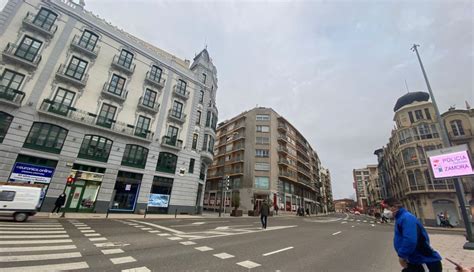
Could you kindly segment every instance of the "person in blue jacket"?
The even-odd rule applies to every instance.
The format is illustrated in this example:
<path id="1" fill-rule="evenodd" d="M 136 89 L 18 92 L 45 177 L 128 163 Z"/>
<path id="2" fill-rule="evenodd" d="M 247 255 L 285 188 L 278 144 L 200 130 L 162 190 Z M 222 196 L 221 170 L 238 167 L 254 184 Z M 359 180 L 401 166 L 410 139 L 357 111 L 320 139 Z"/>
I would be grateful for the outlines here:
<path id="1" fill-rule="evenodd" d="M 423 226 L 415 216 L 406 210 L 398 199 L 392 198 L 384 200 L 384 205 L 390 210 L 389 217 L 395 217 L 394 247 L 399 257 L 399 262 L 403 268 L 402 272 L 424 272 L 428 271 L 433 272 L 438 272 L 442 271 L 441 257 L 438 252 L 437 252 L 431 248 L 428 234 Z"/>

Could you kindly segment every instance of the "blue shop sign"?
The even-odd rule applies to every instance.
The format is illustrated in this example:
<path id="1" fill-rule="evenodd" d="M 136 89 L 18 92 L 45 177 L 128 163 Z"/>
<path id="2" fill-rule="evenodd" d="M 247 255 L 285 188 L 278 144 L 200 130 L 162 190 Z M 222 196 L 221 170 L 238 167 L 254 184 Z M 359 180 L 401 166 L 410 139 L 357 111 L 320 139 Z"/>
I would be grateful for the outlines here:
<path id="1" fill-rule="evenodd" d="M 44 183 L 50 183 L 52 177 L 54 173 L 55 168 L 51 167 L 41 166 L 23 163 L 17 162 L 14 166 L 12 172 L 10 176 L 9 181 L 13 182 Z"/>

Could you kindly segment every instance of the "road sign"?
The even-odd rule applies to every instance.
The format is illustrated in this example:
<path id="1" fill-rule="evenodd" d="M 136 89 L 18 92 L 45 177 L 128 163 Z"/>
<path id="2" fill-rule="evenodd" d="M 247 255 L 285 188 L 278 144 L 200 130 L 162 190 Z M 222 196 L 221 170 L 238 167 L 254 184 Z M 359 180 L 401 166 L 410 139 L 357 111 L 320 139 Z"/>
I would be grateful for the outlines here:
<path id="1" fill-rule="evenodd" d="M 430 162 L 432 172 L 435 179 L 440 179 L 474 175 L 474 170 L 470 159 L 468 150 L 467 145 L 460 145 L 452 147 L 429 151 L 426 152 Z"/>

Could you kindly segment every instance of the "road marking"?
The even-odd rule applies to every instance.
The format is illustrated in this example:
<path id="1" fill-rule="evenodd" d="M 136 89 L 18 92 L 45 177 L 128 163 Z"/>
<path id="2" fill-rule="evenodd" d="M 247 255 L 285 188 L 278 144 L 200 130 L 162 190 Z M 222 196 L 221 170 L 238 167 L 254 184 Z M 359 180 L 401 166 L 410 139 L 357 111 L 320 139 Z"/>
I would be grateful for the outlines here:
<path id="1" fill-rule="evenodd" d="M 368 221 L 366 220 L 362 221 L 365 223 Z"/>
<path id="2" fill-rule="evenodd" d="M 144 226 L 138 225 L 133 226 L 137 228 L 142 228 Z"/>
<path id="3" fill-rule="evenodd" d="M 167 236 L 171 236 L 171 234 L 165 233 L 161 233 L 157 235 L 162 236 L 164 237 Z"/>
<path id="4" fill-rule="evenodd" d="M 191 240 L 205 239 L 219 237 L 237 235 L 246 234 L 250 233 L 268 231 L 289 228 L 297 227 L 297 225 L 292 225 L 288 226 L 281 226 L 269 227 L 265 230 L 264 230 L 260 228 L 241 230 L 240 232 L 229 233 L 225 233 L 213 231 L 196 232 L 188 234 L 178 235 L 179 236 L 188 238 Z M 200 234 L 214 234 L 217 233 L 221 233 L 216 235 L 205 236 L 197 235 Z"/>
<path id="5" fill-rule="evenodd" d="M 0 248 L 0 252 L 21 252 L 40 251 L 46 251 L 61 250 L 74 249 L 78 248 L 74 245 L 63 245 L 61 246 L 49 246 L 29 247 L 14 247 Z"/>
<path id="6" fill-rule="evenodd" d="M 360 222 L 362 220 L 357 220 L 357 222 Z"/>
<path id="7" fill-rule="evenodd" d="M 92 233 L 96 231 L 94 230 L 82 230 L 79 232 L 84 233 Z"/>
<path id="8" fill-rule="evenodd" d="M 236 264 L 244 267 L 249 269 L 261 266 L 260 264 L 253 262 L 249 260 L 247 260 L 242 262 L 236 263 Z"/>
<path id="9" fill-rule="evenodd" d="M 141 230 L 146 230 L 144 231 L 151 230 L 152 230 L 152 228 L 146 227 L 145 228 L 141 228 Z"/>
<path id="10" fill-rule="evenodd" d="M 88 233 L 84 234 L 84 236 L 89 237 L 97 236 L 101 236 L 101 234 L 97 233 Z"/>
<path id="11" fill-rule="evenodd" d="M 6 256 L 0 256 L 0 262 L 9 262 L 30 261 L 51 260 L 56 259 L 75 258 L 82 257 L 81 253 L 79 252 L 73 252 L 69 253 L 62 253 L 48 254 L 32 255 L 28 255 Z"/>
<path id="12" fill-rule="evenodd" d="M 172 240 L 181 240 L 184 238 L 178 237 L 170 237 L 167 239 Z"/>
<path id="13" fill-rule="evenodd" d="M 371 223 L 375 223 L 375 221 L 371 221 Z"/>
<path id="14" fill-rule="evenodd" d="M 55 271 L 74 270 L 85 269 L 89 268 L 88 264 L 85 262 L 77 262 L 75 263 L 68 263 L 58 264 L 46 265 L 28 266 L 18 267 L 2 268 L 1 271 L 4 272 L 31 271 L 41 272 Z"/>
<path id="15" fill-rule="evenodd" d="M 120 264 L 134 262 L 137 260 L 135 259 L 134 258 L 130 256 L 126 256 L 126 257 L 113 258 L 109 259 L 111 260 L 113 264 Z"/>
<path id="16" fill-rule="evenodd" d="M 183 241 L 185 242 L 180 242 L 180 244 L 185 245 L 194 245 L 197 243 L 190 241 Z"/>
<path id="17" fill-rule="evenodd" d="M 159 233 L 162 231 L 156 230 L 152 230 L 148 232 L 152 233 Z"/>
<path id="18" fill-rule="evenodd" d="M 152 271 L 148 269 L 148 268 L 144 266 L 142 267 L 132 268 L 130 269 L 122 270 L 122 272 L 150 272 Z"/>
<path id="19" fill-rule="evenodd" d="M 0 241 L 0 245 L 17 244 L 43 244 L 62 243 L 72 243 L 72 240 L 70 239 L 59 239 L 55 240 L 26 240 L 28 241 L 22 240 L 16 240 L 4 241 Z"/>
<path id="20" fill-rule="evenodd" d="M 375 224 L 371 224 L 372 227 L 375 227 Z"/>
<path id="21" fill-rule="evenodd" d="M 89 238 L 90 241 L 104 241 L 108 239 L 104 237 L 98 237 L 96 238 Z"/>
<path id="22" fill-rule="evenodd" d="M 106 255 L 113 254 L 123 253 L 124 251 L 121 249 L 104 249 L 106 250 L 101 250 L 102 253 Z"/>
<path id="23" fill-rule="evenodd" d="M 94 245 L 97 247 L 121 247 L 130 245 L 131 244 L 123 243 L 118 243 L 108 242 L 106 243 L 95 243 Z"/>
<path id="24" fill-rule="evenodd" d="M 201 225 L 207 223 L 205 222 L 196 222 L 192 223 L 192 225 Z"/>
<path id="25" fill-rule="evenodd" d="M 48 228 L 32 227 L 0 227 L 0 230 L 64 230 L 64 228 L 62 227 L 46 227 Z"/>
<path id="26" fill-rule="evenodd" d="M 59 235 L 16 235 L 0 236 L 0 239 L 13 239 L 11 238 L 18 239 L 24 239 L 43 238 L 67 238 L 70 236 L 66 234 L 61 234 Z"/>
<path id="27" fill-rule="evenodd" d="M 214 229 L 219 230 L 225 230 L 229 229 L 229 226 L 223 226 L 221 227 L 217 227 Z"/>
<path id="28" fill-rule="evenodd" d="M 214 254 L 212 255 L 221 259 L 226 259 L 235 257 L 235 256 L 225 253 L 221 253 L 217 254 Z"/>
<path id="29" fill-rule="evenodd" d="M 342 224 L 346 224 L 348 222 L 345 221 L 343 222 L 340 223 Z"/>
<path id="30" fill-rule="evenodd" d="M 284 248 L 282 249 L 267 253 L 261 255 L 263 256 L 267 256 L 278 253 L 284 251 L 295 248 L 292 246 L 290 247 Z"/>
<path id="31" fill-rule="evenodd" d="M 67 232 L 63 230 L 61 231 L 0 231 L 0 234 L 64 234 Z"/>
<path id="32" fill-rule="evenodd" d="M 15 224 L 0 224 L 0 227 L 19 227 L 17 226 L 26 227 L 62 227 L 62 225 L 60 224 L 30 224 L 26 223 L 22 224 L 21 223 L 17 223 Z"/>
<path id="33" fill-rule="evenodd" d="M 78 230 L 84 230 L 91 229 L 91 227 L 77 227 Z"/>
<path id="34" fill-rule="evenodd" d="M 355 225 L 350 226 L 353 228 L 354 226 Z"/>
<path id="35" fill-rule="evenodd" d="M 169 228 L 162 226 L 147 222 L 143 222 L 136 220 L 131 220 L 131 221 L 147 225 L 154 227 L 171 232 L 178 234 L 185 234 L 184 232 Z"/>
<path id="36" fill-rule="evenodd" d="M 195 249 L 203 252 L 206 251 L 210 251 L 214 249 L 206 246 L 201 246 L 203 247 L 195 247 Z"/>
<path id="37" fill-rule="evenodd" d="M 332 234 L 333 236 L 336 235 L 340 234 L 342 231 L 337 231 L 339 232 L 336 232 Z"/>
<path id="38" fill-rule="evenodd" d="M 354 219 L 350 219 L 350 221 L 354 221 Z"/>

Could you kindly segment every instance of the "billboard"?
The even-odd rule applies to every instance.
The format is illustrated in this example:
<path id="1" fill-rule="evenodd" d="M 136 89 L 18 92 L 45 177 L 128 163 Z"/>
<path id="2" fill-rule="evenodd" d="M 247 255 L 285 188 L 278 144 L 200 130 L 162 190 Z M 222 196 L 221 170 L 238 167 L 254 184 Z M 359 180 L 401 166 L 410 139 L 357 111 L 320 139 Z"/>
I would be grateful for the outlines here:
<path id="1" fill-rule="evenodd" d="M 440 149 L 427 152 L 432 172 L 435 179 L 439 179 L 457 177 L 470 175 L 474 175 L 474 171 L 469 157 L 469 152 L 466 145 L 461 145 L 448 148 Z"/>
<path id="2" fill-rule="evenodd" d="M 161 194 L 150 194 L 148 202 L 148 206 L 150 207 L 154 207 L 167 208 L 169 203 L 169 199 L 170 197 L 169 195 Z"/>
<path id="3" fill-rule="evenodd" d="M 9 181 L 14 182 L 24 182 L 33 183 L 37 182 L 42 183 L 50 183 L 52 177 L 54 172 L 55 168 L 51 167 L 41 166 L 29 164 L 24 163 L 16 162 L 13 168 L 10 176 Z"/>

